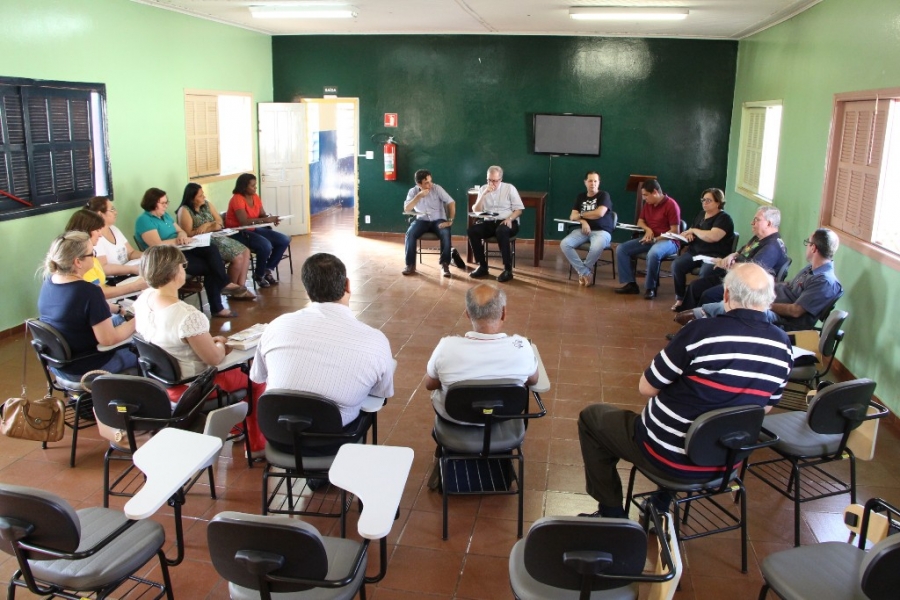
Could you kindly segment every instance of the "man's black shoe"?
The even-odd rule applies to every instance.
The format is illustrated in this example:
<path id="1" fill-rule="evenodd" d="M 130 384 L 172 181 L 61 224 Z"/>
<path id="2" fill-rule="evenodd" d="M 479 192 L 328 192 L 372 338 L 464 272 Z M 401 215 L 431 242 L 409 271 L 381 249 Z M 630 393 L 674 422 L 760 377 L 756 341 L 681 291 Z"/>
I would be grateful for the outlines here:
<path id="1" fill-rule="evenodd" d="M 607 518 L 627 518 L 627 512 L 620 506 L 609 507 L 599 506 L 598 510 L 592 513 L 579 513 L 578 516 L 581 517 L 598 518 L 602 517 Z"/>
<path id="2" fill-rule="evenodd" d="M 455 248 L 451 248 L 451 259 L 456 267 L 460 269 L 465 269 L 466 265 L 459 252 Z"/>
<path id="3" fill-rule="evenodd" d="M 513 279 L 513 275 L 512 270 L 506 269 L 498 276 L 497 281 L 502 283 L 507 282 Z"/>
<path id="4" fill-rule="evenodd" d="M 614 290 L 618 294 L 631 294 L 635 295 L 640 293 L 640 289 L 638 285 L 634 282 L 629 282 L 623 286 Z"/>
<path id="5" fill-rule="evenodd" d="M 319 490 L 323 488 L 329 484 L 329 480 L 326 478 L 311 478 L 307 480 L 307 486 L 310 490 L 314 492 Z"/>
<path id="6" fill-rule="evenodd" d="M 482 278 L 487 277 L 489 273 L 487 265 L 480 265 L 477 269 L 469 273 L 469 277 L 477 279 L 478 278 Z"/>
<path id="7" fill-rule="evenodd" d="M 644 299 L 649 300 L 651 300 L 655 298 L 657 294 L 656 289 L 647 289 L 644 295 Z"/>

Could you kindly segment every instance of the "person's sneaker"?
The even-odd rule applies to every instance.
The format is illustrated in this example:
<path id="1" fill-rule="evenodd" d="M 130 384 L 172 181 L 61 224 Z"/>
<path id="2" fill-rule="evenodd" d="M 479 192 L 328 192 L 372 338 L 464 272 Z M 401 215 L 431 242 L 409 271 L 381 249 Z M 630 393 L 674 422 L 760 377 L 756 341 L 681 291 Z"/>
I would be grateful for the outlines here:
<path id="1" fill-rule="evenodd" d="M 256 279 L 254 279 L 257 288 L 267 288 L 271 287 L 271 285 L 268 280 L 264 277 Z"/>
<path id="2" fill-rule="evenodd" d="M 441 267 L 443 273 L 443 277 L 447 278 L 451 278 L 451 274 L 449 268 L 449 264 L 442 264 Z"/>
<path id="3" fill-rule="evenodd" d="M 623 286 L 615 289 L 615 293 L 620 294 L 631 294 L 635 295 L 640 294 L 640 287 L 634 282 L 629 282 Z"/>
<path id="4" fill-rule="evenodd" d="M 498 276 L 497 281 L 502 283 L 507 282 L 513 279 L 513 274 L 510 269 L 506 269 Z"/>
<path id="5" fill-rule="evenodd" d="M 488 267 L 485 265 L 481 265 L 469 274 L 469 278 L 480 278 L 487 277 L 489 273 Z"/>
<path id="6" fill-rule="evenodd" d="M 272 269 L 268 269 L 264 277 L 267 282 L 271 285 L 278 285 L 279 282 Z"/>
<path id="7" fill-rule="evenodd" d="M 408 265 L 402 270 L 402 275 L 407 276 L 415 275 L 416 273 L 416 269 L 415 265 Z"/>
<path id="8" fill-rule="evenodd" d="M 460 254 L 457 249 L 453 248 L 451 250 L 451 259 L 456 267 L 460 269 L 465 269 L 466 265 Z"/>

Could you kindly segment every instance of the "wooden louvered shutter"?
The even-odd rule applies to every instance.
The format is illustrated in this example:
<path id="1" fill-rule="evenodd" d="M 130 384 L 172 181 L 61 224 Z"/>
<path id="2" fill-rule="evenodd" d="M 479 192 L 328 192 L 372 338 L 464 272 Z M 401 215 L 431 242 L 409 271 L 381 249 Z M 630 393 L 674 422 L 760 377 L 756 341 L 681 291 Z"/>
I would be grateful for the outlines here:
<path id="1" fill-rule="evenodd" d="M 218 114 L 218 97 L 212 96 L 185 94 L 185 123 L 187 146 L 188 172 L 190 178 L 194 178 L 220 174 Z"/>
<path id="2" fill-rule="evenodd" d="M 743 139 L 741 174 L 740 187 L 758 194 L 763 152 L 763 144 L 765 128 L 766 113 L 767 109 L 763 107 L 745 108 L 743 117 L 746 121 L 746 130 Z"/>
<path id="3" fill-rule="evenodd" d="M 43 205 L 90 197 L 94 191 L 90 101 L 90 93 L 85 91 L 22 86 L 22 100 L 28 131 L 32 202 Z"/>
<path id="4" fill-rule="evenodd" d="M 840 146 L 830 220 L 832 226 L 867 241 L 872 238 L 886 130 L 889 102 L 882 100 L 879 107 L 875 100 L 845 102 L 840 132 Z"/>
<path id="5" fill-rule="evenodd" d="M 0 86 L 0 189 L 8 192 L 20 198 L 31 201 L 30 181 L 26 149 L 25 124 L 20 96 L 18 88 L 10 86 Z M 13 202 L 0 198 L 0 202 L 9 203 Z"/>

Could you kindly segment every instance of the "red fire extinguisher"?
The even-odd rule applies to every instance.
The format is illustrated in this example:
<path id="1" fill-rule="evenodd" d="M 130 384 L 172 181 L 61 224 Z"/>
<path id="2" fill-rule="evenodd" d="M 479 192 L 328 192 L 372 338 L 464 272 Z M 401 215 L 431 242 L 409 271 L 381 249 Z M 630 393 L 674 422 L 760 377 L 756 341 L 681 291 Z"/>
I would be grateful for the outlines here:
<path id="1" fill-rule="evenodd" d="M 395 181 L 397 173 L 396 154 L 397 147 L 392 136 L 390 136 L 384 146 L 384 180 L 389 181 Z"/>

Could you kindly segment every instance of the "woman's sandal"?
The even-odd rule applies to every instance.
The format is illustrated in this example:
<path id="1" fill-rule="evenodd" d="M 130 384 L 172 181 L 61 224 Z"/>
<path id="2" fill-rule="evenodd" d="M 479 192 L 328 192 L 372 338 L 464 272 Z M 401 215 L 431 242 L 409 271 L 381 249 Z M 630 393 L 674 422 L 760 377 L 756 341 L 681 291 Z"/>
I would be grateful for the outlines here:
<path id="1" fill-rule="evenodd" d="M 232 293 L 230 297 L 233 300 L 247 301 L 251 301 L 256 300 L 256 295 L 251 292 L 245 288 L 243 288 L 236 293 Z"/>
<path id="2" fill-rule="evenodd" d="M 225 319 L 234 318 L 238 317 L 238 313 L 229 309 L 225 309 L 229 312 L 225 313 L 213 313 L 212 316 L 214 318 L 218 318 Z"/>

